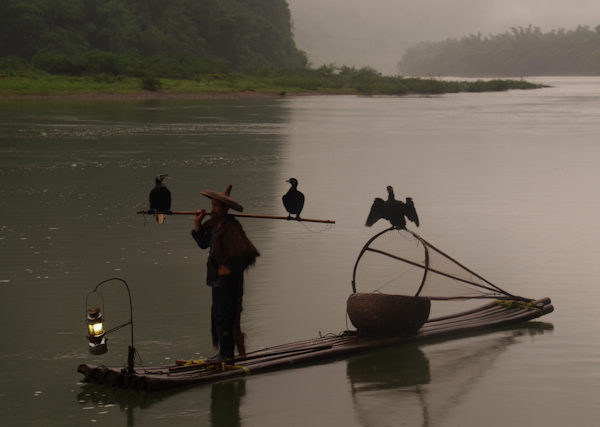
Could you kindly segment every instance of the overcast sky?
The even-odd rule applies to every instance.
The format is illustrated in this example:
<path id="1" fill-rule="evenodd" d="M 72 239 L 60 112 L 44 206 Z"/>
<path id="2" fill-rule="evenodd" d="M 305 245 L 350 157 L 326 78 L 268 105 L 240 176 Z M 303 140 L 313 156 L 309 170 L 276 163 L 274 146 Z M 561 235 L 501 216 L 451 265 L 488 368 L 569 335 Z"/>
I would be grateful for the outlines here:
<path id="1" fill-rule="evenodd" d="M 513 27 L 526 27 L 531 24 L 545 32 L 554 29 L 574 29 L 579 25 L 586 25 L 593 28 L 600 24 L 600 0 L 288 0 L 292 15 L 293 29 L 298 47 L 307 53 L 310 61 L 316 66 L 326 63 L 344 64 L 360 67 L 369 65 L 386 74 L 396 74 L 396 65 L 406 48 L 420 41 L 436 41 L 479 33 L 485 35 L 503 33 Z"/>

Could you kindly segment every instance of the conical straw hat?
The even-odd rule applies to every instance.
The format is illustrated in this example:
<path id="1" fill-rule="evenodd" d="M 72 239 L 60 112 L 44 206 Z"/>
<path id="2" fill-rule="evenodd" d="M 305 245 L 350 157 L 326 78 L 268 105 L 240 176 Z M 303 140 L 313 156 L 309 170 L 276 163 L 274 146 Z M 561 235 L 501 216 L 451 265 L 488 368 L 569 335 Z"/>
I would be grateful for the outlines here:
<path id="1" fill-rule="evenodd" d="M 224 204 L 228 207 L 237 211 L 242 212 L 244 207 L 236 201 L 230 197 L 230 194 L 232 187 L 231 183 L 225 190 L 224 192 L 218 192 L 210 190 L 205 190 L 200 193 L 207 197 L 218 201 Z"/>

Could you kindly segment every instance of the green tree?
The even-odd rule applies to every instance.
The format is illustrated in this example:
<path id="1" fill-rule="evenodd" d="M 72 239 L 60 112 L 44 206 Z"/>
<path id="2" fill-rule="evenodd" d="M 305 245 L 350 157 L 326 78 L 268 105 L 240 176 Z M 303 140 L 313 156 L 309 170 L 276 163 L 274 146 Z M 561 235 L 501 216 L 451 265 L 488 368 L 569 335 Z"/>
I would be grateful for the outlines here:
<path id="1" fill-rule="evenodd" d="M 201 58 L 206 65 L 216 57 L 238 68 L 271 68 L 275 69 L 305 67 L 307 62 L 305 54 L 296 48 L 291 30 L 291 18 L 286 0 L 0 0 L 0 57 L 14 55 L 29 60 L 42 53 L 38 58 L 39 63 L 50 64 L 50 53 L 73 57 L 97 51 L 121 55 L 138 55 L 145 58 L 160 56 L 171 58 L 192 57 Z M 52 61 L 58 60 L 60 56 L 54 55 Z M 95 59 L 101 58 L 94 52 Z M 101 68 L 107 66 L 105 60 Z"/>

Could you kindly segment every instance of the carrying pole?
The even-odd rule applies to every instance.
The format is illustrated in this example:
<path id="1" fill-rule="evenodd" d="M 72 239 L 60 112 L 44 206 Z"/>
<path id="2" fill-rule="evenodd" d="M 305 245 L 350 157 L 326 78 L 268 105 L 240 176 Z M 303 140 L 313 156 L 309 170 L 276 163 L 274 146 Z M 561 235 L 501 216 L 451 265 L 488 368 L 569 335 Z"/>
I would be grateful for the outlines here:
<path id="1" fill-rule="evenodd" d="M 324 223 L 331 224 L 335 224 L 335 221 L 331 220 L 327 220 L 304 218 L 299 218 L 284 216 L 263 215 L 259 214 L 249 214 L 233 213 L 229 215 L 236 217 L 268 219 L 287 220 L 291 221 L 308 222 Z M 172 211 L 164 212 L 142 211 L 136 211 L 137 214 L 153 215 L 157 214 L 174 215 L 194 215 L 197 213 L 194 211 Z M 206 215 L 211 215 L 211 212 L 206 212 Z"/>

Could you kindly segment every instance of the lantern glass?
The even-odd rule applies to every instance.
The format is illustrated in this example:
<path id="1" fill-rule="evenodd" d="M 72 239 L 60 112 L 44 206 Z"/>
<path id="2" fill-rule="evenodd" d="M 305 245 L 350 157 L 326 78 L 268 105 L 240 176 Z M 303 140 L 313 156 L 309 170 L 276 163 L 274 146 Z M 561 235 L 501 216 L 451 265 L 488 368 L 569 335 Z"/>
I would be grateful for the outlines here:
<path id="1" fill-rule="evenodd" d="M 89 335 L 89 337 L 93 337 L 97 338 L 103 336 L 105 332 L 103 326 L 103 322 L 104 320 L 101 312 L 99 308 L 90 308 L 87 312 L 87 320 Z"/>
<path id="2" fill-rule="evenodd" d="M 89 334 L 92 337 L 99 337 L 103 335 L 104 333 L 103 324 L 104 323 L 100 322 L 98 323 L 88 324 Z"/>

